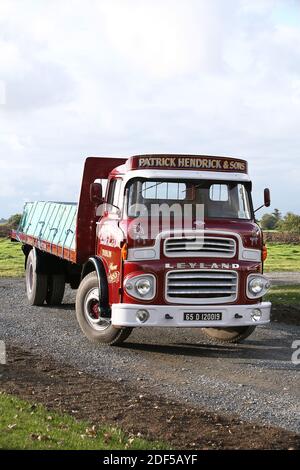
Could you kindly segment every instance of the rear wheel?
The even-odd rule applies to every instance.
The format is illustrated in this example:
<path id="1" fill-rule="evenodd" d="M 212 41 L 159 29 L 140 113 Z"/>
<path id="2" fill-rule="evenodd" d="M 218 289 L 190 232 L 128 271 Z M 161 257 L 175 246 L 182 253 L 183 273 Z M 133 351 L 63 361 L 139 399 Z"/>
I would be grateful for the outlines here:
<path id="1" fill-rule="evenodd" d="M 38 254 L 36 250 L 32 249 L 29 253 L 27 258 L 26 265 L 26 292 L 29 304 L 32 305 L 42 305 L 46 299 L 48 282 L 47 281 L 47 275 L 37 272 Z"/>
<path id="2" fill-rule="evenodd" d="M 104 318 L 100 316 L 99 309 L 99 287 L 97 274 L 93 272 L 87 275 L 82 281 L 77 292 L 76 301 L 76 316 L 79 324 L 83 332 L 88 338 L 92 342 L 100 344 L 107 344 L 114 345 L 122 343 L 130 334 L 133 328 L 125 328 L 119 329 L 112 326 L 110 318 Z"/>
<path id="3" fill-rule="evenodd" d="M 256 327 L 254 326 L 243 326 L 241 327 L 215 328 L 203 328 L 202 331 L 210 338 L 219 343 L 238 343 L 240 342 L 252 334 Z"/>
<path id="4" fill-rule="evenodd" d="M 48 288 L 46 298 L 46 303 L 49 305 L 60 305 L 63 299 L 65 288 L 65 276 L 60 274 L 53 274 L 55 275 L 50 275 L 48 278 Z"/>

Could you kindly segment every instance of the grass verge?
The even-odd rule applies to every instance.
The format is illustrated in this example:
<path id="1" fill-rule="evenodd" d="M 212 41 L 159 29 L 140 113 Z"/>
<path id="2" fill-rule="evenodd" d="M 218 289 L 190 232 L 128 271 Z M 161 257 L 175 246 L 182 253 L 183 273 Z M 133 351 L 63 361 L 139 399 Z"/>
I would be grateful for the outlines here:
<path id="1" fill-rule="evenodd" d="M 21 244 L 11 242 L 10 239 L 4 238 L 0 238 L 0 277 L 16 277 L 24 275 L 24 255 L 21 249 Z"/>
<path id="2" fill-rule="evenodd" d="M 268 294 L 266 295 L 265 300 L 268 300 L 275 304 L 281 304 L 288 305 L 300 308 L 300 285 L 285 285 L 283 286 L 273 286 Z"/>
<path id="3" fill-rule="evenodd" d="M 267 243 L 268 252 L 268 256 L 265 265 L 265 272 L 276 271 L 300 271 L 300 245 L 294 244 L 281 244 Z"/>
<path id="4" fill-rule="evenodd" d="M 33 404 L 2 392 L 0 395 L 0 449 L 30 449 L 35 450 L 54 449 L 67 450 L 65 449 L 78 450 L 112 450 L 167 449 L 168 447 L 158 442 L 151 442 L 135 436 L 129 436 L 123 433 L 120 429 L 112 427 L 105 427 L 99 428 L 92 426 L 86 421 L 77 421 L 71 416 L 52 411 L 50 412 L 40 404 Z"/>
<path id="5" fill-rule="evenodd" d="M 300 325 L 300 285 L 288 285 L 286 286 L 273 286 L 268 294 L 264 298 L 264 300 L 268 300 L 272 302 L 272 311 L 271 315 L 272 321 Z"/>

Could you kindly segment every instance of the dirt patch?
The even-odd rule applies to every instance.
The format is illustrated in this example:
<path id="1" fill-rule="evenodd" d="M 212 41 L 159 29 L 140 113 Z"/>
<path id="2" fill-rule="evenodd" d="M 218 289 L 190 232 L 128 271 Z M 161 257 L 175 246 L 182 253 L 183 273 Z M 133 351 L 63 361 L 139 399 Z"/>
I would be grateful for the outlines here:
<path id="1" fill-rule="evenodd" d="M 172 448 L 191 449 L 300 449 L 300 436 L 277 428 L 246 423 L 236 418 L 230 418 L 171 400 L 147 392 L 137 386 L 135 388 L 125 383 L 96 378 L 66 365 L 59 364 L 48 358 L 40 357 L 29 351 L 25 351 L 15 347 L 8 347 L 8 364 L 0 367 L 1 380 L 0 385 L 1 390 L 37 403 L 41 403 L 50 410 L 57 410 L 71 414 L 79 419 L 86 419 L 95 425 L 109 424 L 118 426 L 127 432 L 135 435 L 139 434 L 149 439 L 167 441 Z"/>
<path id="2" fill-rule="evenodd" d="M 284 323 L 294 325 L 300 325 L 300 306 L 298 307 L 291 305 L 272 303 L 271 317 L 271 321 Z"/>

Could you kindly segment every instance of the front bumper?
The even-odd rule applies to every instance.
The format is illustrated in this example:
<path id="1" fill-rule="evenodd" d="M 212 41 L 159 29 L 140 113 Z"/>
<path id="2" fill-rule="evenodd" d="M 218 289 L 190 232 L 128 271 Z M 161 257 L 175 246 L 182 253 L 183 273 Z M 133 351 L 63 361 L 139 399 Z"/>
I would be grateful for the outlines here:
<path id="1" fill-rule="evenodd" d="M 270 322 L 271 302 L 263 302 L 252 305 L 220 305 L 216 306 L 174 305 L 156 305 L 134 304 L 112 304 L 112 325 L 117 326 L 140 327 L 154 326 L 165 327 L 183 327 L 187 328 L 194 327 L 219 327 L 223 328 L 237 326 L 252 326 L 265 324 Z M 214 321 L 187 321 L 183 319 L 186 312 L 191 313 L 222 313 L 222 320 Z M 146 310 L 151 314 L 149 318 L 144 324 L 137 320 L 136 314 L 139 309 Z M 260 309 L 262 314 L 259 321 L 254 321 L 251 316 L 252 309 Z"/>

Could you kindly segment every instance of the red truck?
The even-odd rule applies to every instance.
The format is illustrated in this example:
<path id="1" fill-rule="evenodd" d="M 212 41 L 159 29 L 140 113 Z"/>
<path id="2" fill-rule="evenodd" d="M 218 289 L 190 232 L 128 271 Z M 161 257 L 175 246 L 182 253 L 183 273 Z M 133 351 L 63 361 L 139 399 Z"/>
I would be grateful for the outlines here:
<path id="1" fill-rule="evenodd" d="M 245 160 L 232 158 L 195 155 L 141 155 L 128 158 L 86 158 L 78 203 L 39 202 L 27 203 L 18 229 L 11 234 L 11 240 L 21 242 L 25 257 L 27 298 L 31 305 L 59 305 L 62 301 L 66 284 L 77 290 L 76 303 L 76 316 L 83 333 L 93 342 L 111 344 L 122 343 L 135 327 L 200 327 L 209 337 L 221 342 L 238 342 L 249 336 L 257 326 L 269 323 L 271 304 L 261 300 L 271 285 L 263 273 L 263 263 L 267 254 L 261 230 L 255 220 L 251 196 L 252 185 Z M 264 206 L 270 206 L 269 189 L 264 190 Z"/>

